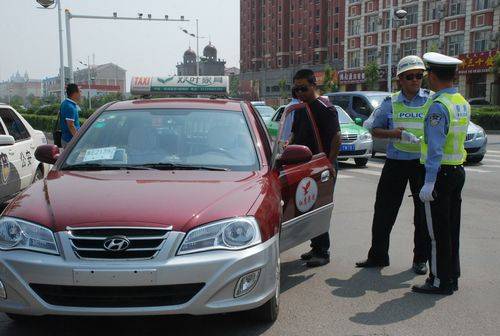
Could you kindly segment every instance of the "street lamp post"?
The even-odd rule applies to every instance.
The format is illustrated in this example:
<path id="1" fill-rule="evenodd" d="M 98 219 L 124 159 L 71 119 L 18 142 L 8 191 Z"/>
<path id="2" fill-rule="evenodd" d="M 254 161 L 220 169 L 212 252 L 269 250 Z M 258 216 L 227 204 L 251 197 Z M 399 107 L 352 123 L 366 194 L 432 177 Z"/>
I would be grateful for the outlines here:
<path id="1" fill-rule="evenodd" d="M 87 63 L 85 63 L 81 61 L 79 61 L 79 63 L 85 66 L 87 66 L 87 79 L 88 97 L 89 111 L 92 107 L 91 100 L 91 73 L 90 60 L 90 56 L 88 56 L 87 59 Z"/>
<path id="2" fill-rule="evenodd" d="M 118 16 L 117 12 L 114 12 L 112 16 L 105 16 L 83 15 L 75 15 L 71 13 L 68 9 L 65 10 L 66 22 L 66 33 L 68 53 L 68 60 L 69 74 L 70 78 L 73 78 L 72 53 L 71 33 L 70 20 L 73 19 L 82 19 L 105 20 L 122 20 L 145 21 L 178 22 L 186 22 L 191 20 L 185 20 L 184 16 L 181 16 L 180 19 L 170 19 L 168 15 L 165 15 L 164 19 L 153 18 L 151 14 L 147 14 L 147 18 L 144 17 L 143 13 L 138 13 L 138 17 L 122 17 Z M 50 1 L 48 0 L 36 0 L 39 1 Z M 61 37 L 62 40 L 62 34 Z"/>
<path id="3" fill-rule="evenodd" d="M 60 102 L 64 101 L 65 97 L 64 92 L 65 87 L 64 66 L 63 43 L 62 31 L 63 31 L 62 25 L 61 12 L 61 0 L 36 0 L 43 8 L 47 9 L 54 5 L 57 6 L 58 12 L 58 19 L 59 41 L 60 75 Z"/>
<path id="4" fill-rule="evenodd" d="M 387 73 L 387 88 L 388 92 L 392 92 L 392 43 L 393 37 L 392 39 L 393 20 L 393 16 L 396 15 L 397 19 L 402 20 L 407 15 L 407 11 L 403 10 L 399 10 L 394 13 L 393 5 L 393 1 L 391 0 L 390 0 L 389 21 L 389 39 L 387 67 L 388 68 Z"/>
<path id="5" fill-rule="evenodd" d="M 202 39 L 207 37 L 203 36 L 199 36 L 199 21 L 200 20 L 196 19 L 196 34 L 191 33 L 186 29 L 182 29 L 181 27 L 182 32 L 183 32 L 188 35 L 196 38 L 196 73 L 198 77 L 200 75 L 200 71 L 199 64 L 201 60 L 200 54 L 199 51 L 199 39 L 202 38 Z"/>

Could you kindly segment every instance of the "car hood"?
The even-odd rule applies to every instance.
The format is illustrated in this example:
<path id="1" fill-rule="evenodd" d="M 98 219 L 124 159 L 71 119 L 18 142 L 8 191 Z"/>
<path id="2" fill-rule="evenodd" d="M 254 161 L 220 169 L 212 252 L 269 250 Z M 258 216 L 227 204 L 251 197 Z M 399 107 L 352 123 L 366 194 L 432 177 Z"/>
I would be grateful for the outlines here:
<path id="1" fill-rule="evenodd" d="M 481 127 L 475 124 L 471 121 L 470 120 L 468 127 L 467 133 L 470 134 L 474 134 L 479 132 L 483 130 Z"/>
<path id="2" fill-rule="evenodd" d="M 357 125 L 353 123 L 348 123 L 350 124 L 340 124 L 341 132 L 343 134 L 362 134 L 367 132 L 369 131 L 365 128 L 361 126 Z"/>
<path id="3" fill-rule="evenodd" d="M 16 217 L 45 226 L 55 231 L 64 231 L 68 227 L 105 226 L 150 226 L 157 227 L 172 226 L 173 230 L 186 232 L 193 227 L 220 219 L 246 215 L 264 187 L 264 177 L 258 172 L 169 171 L 122 171 L 76 172 L 51 171 L 46 179 L 37 182 L 16 198 L 6 209 L 3 215 Z"/>

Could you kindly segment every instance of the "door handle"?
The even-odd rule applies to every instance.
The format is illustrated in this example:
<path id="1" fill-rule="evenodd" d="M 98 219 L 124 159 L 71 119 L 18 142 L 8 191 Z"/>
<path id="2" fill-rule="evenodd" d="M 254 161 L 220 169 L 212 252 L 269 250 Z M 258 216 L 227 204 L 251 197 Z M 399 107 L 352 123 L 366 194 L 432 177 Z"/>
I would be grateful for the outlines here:
<path id="1" fill-rule="evenodd" d="M 322 172 L 321 177 L 321 182 L 327 182 L 330 178 L 330 171 L 328 170 L 326 170 Z"/>

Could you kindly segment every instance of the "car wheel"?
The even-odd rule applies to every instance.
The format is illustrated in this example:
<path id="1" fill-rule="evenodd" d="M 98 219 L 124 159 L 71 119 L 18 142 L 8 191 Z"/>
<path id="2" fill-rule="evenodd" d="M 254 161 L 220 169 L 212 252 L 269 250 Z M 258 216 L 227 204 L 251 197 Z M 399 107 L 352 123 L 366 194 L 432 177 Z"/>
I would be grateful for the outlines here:
<path id="1" fill-rule="evenodd" d="M 469 163 L 478 163 L 482 161 L 484 157 L 484 155 L 480 156 L 472 157 L 469 157 L 465 160 Z"/>
<path id="2" fill-rule="evenodd" d="M 367 166 L 366 165 L 368 161 L 368 159 L 366 158 L 354 158 L 356 166 L 361 167 Z"/>
<path id="3" fill-rule="evenodd" d="M 43 179 L 44 175 L 43 177 L 43 172 L 41 167 L 38 167 L 33 178 L 33 183 L 39 180 Z"/>
<path id="4" fill-rule="evenodd" d="M 261 322 L 267 323 L 271 323 L 275 322 L 278 316 L 279 312 L 279 307 L 280 285 L 280 259 L 278 256 L 276 271 L 276 291 L 274 296 L 262 306 L 253 310 L 254 319 Z"/>

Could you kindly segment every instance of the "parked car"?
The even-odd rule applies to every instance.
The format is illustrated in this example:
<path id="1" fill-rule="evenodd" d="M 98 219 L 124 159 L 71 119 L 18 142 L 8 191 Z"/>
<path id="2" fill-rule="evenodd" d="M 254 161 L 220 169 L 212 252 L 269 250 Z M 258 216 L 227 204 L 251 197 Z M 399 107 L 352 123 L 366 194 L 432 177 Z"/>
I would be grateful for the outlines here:
<path id="1" fill-rule="evenodd" d="M 34 130 L 24 118 L 11 106 L 4 104 L 0 104 L 0 161 L 1 167 L 0 190 L 0 203 L 4 203 L 36 181 L 42 179 L 48 170 L 48 166 L 43 164 L 34 157 L 35 148 L 43 144 L 47 144 L 47 139 L 42 131 Z"/>
<path id="2" fill-rule="evenodd" d="M 372 148 L 372 137 L 368 130 L 354 122 L 349 116 L 344 109 L 337 105 L 334 105 L 338 113 L 342 139 L 338 160 L 344 161 L 353 158 L 357 166 L 365 166 L 371 156 Z M 278 108 L 270 121 L 266 125 L 269 134 L 272 139 L 276 138 L 278 134 L 281 117 L 286 107 L 284 104 Z M 361 119 L 358 118 L 357 122 L 361 124 Z"/>
<path id="3" fill-rule="evenodd" d="M 465 148 L 467 152 L 467 162 L 474 163 L 478 163 L 482 161 L 486 153 L 487 149 L 487 137 L 486 133 L 483 128 L 476 124 L 471 121 L 469 124 L 465 144 Z"/>
<path id="4" fill-rule="evenodd" d="M 263 102 L 257 101 L 259 102 L 251 102 L 252 104 L 259 113 L 264 121 L 266 123 L 271 120 L 272 116 L 275 114 L 275 110 L 271 107 L 267 105 Z"/>
<path id="5" fill-rule="evenodd" d="M 471 106 L 482 106 L 491 105 L 491 103 L 487 100 L 484 98 L 471 98 L 473 99 L 469 99 L 468 102 Z"/>
<path id="6" fill-rule="evenodd" d="M 16 320 L 35 315 L 112 316 L 188 314 L 201 315 L 250 310 L 259 320 L 274 321 L 278 315 L 280 288 L 280 253 L 328 230 L 333 206 L 333 168 L 324 153 L 313 153 L 310 148 L 301 145 L 271 146 L 265 126 L 250 103 L 223 99 L 195 98 L 165 98 L 115 102 L 102 107 L 91 116 L 61 154 L 55 145 L 44 145 L 37 148 L 35 155 L 41 161 L 54 165 L 43 182 L 34 184 L 12 201 L 0 218 L 0 310 Z M 132 81 L 132 93 L 163 92 L 173 86 L 167 82 L 179 83 L 173 92 L 178 95 L 189 83 L 169 78 L 159 81 L 155 77 Z M 204 87 L 197 93 L 196 86 L 185 92 L 190 94 L 213 93 L 218 87 Z"/>
<path id="7" fill-rule="evenodd" d="M 349 115 L 354 120 L 360 118 L 364 121 L 369 117 L 374 110 L 380 106 L 382 102 L 391 93 L 380 91 L 354 91 L 350 92 L 343 92 L 329 93 L 325 94 L 333 104 L 342 107 Z"/>

